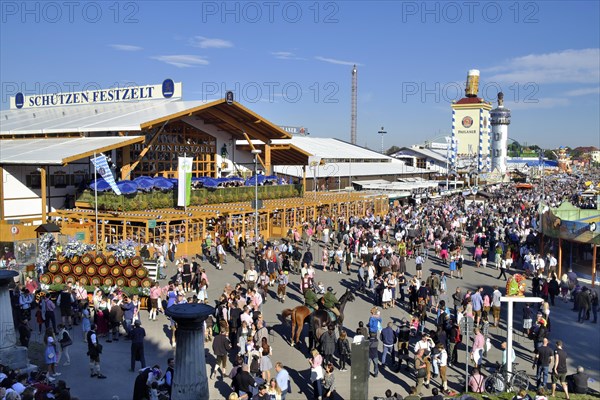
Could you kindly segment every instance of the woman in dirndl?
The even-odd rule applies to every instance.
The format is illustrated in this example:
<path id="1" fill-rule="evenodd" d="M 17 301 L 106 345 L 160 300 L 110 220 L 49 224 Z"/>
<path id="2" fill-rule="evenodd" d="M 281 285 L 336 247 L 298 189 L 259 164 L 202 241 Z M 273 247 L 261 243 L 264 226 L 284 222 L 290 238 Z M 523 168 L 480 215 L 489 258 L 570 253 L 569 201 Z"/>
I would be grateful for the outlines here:
<path id="1" fill-rule="evenodd" d="M 46 344 L 44 355 L 45 362 L 47 366 L 48 372 L 48 379 L 53 380 L 61 374 L 56 372 L 55 367 L 58 360 L 58 349 L 53 329 L 49 327 L 46 331 L 44 340 L 45 346 Z"/>

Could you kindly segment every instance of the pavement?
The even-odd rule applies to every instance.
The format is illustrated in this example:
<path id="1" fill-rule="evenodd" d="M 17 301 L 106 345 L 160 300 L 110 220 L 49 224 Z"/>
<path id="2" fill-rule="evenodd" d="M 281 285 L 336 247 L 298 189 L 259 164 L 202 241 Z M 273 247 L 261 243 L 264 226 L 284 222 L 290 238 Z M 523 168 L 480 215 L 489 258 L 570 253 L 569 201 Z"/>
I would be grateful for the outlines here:
<path id="1" fill-rule="evenodd" d="M 100 380 L 89 376 L 87 349 L 80 331 L 80 326 L 75 326 L 73 332 L 74 343 L 71 347 L 71 365 L 56 367 L 71 389 L 71 394 L 83 400 L 120 400 L 131 399 L 136 372 L 130 372 L 130 342 L 123 340 L 111 343 L 103 343 L 104 349 L 101 359 L 101 370 L 108 379 Z M 312 387 L 309 380 L 308 350 L 305 346 L 291 347 L 288 343 L 291 327 L 289 323 L 281 323 L 281 310 L 301 304 L 302 296 L 299 291 L 299 275 L 290 275 L 290 286 L 285 304 L 278 303 L 274 291 L 262 309 L 267 325 L 271 327 L 272 362 L 282 361 L 290 373 L 294 393 L 288 394 L 287 399 L 312 399 Z M 551 342 L 561 339 L 568 354 L 569 373 L 573 373 L 578 365 L 584 366 L 592 378 L 590 388 L 600 391 L 600 329 L 589 321 L 578 325 L 576 313 L 571 310 L 573 304 L 557 299 L 556 306 L 551 308 Z M 158 321 L 149 321 L 147 311 L 141 311 L 142 325 L 146 331 L 145 355 L 148 367 L 158 363 L 165 371 L 167 358 L 175 355 L 169 341 L 169 323 L 164 315 L 159 315 Z M 465 256 L 464 279 L 447 279 L 448 293 L 453 293 L 458 285 L 465 290 L 483 286 L 491 294 L 493 285 L 497 284 L 504 294 L 505 281 L 496 279 L 498 271 L 492 268 L 475 270 L 469 256 Z M 208 291 L 211 305 L 226 283 L 235 284 L 241 279 L 243 264 L 229 254 L 227 262 L 220 271 L 205 262 L 210 284 Z M 383 395 L 387 388 L 404 396 L 415 379 L 404 370 L 398 373 L 383 369 L 377 378 L 371 377 L 368 382 L 370 398 Z M 347 305 L 344 326 L 352 337 L 359 321 L 368 322 L 372 299 L 360 293 L 356 293 L 356 301 Z M 515 307 L 515 347 L 520 369 L 525 369 L 533 376 L 531 353 L 533 343 L 519 334 L 522 324 L 521 311 Z M 331 285 L 339 297 L 348 288 L 355 289 L 357 265 L 352 265 L 352 276 L 323 271 L 321 267 L 317 267 L 316 281 L 323 281 L 326 287 Z M 492 347 L 487 358 L 491 364 L 501 359 L 500 343 L 506 339 L 506 309 L 503 309 L 500 328 L 490 328 Z M 459 391 L 463 388 L 457 383 L 465 376 L 465 347 L 464 342 L 458 353 L 459 363 L 449 368 L 448 373 L 450 388 Z M 343 372 L 335 370 L 337 398 L 350 399 L 351 371 Z M 230 393 L 230 380 L 209 379 L 210 399 L 225 399 Z M 383 326 L 389 321 L 397 321 L 410 317 L 406 311 L 397 307 L 392 309 L 382 310 Z M 448 270 L 434 257 L 430 257 L 424 265 L 423 276 L 427 277 L 431 270 Z M 407 271 L 409 276 L 415 272 L 414 260 L 407 260 Z M 314 244 L 313 253 L 315 260 L 321 260 L 321 248 Z M 207 363 L 211 364 L 215 360 L 207 343 Z M 175 272 L 171 265 L 166 271 L 169 276 Z M 433 327 L 433 321 L 430 317 L 427 325 L 428 329 Z M 439 379 L 433 379 L 433 385 L 439 387 Z M 430 395 L 430 390 L 425 389 L 424 395 Z M 207 365 L 207 377 L 211 366 Z M 34 335 L 31 340 L 40 340 Z M 271 376 L 276 376 L 273 369 Z"/>

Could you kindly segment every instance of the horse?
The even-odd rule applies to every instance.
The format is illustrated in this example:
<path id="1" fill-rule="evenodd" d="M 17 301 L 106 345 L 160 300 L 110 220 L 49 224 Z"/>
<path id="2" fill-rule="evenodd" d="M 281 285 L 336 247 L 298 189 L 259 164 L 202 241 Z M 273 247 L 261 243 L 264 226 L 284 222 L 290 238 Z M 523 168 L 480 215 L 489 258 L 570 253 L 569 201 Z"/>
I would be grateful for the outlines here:
<path id="1" fill-rule="evenodd" d="M 311 316 L 311 312 L 309 308 L 303 304 L 292 309 L 286 309 L 282 311 L 282 317 L 285 322 L 290 315 L 292 325 L 290 341 L 292 347 L 299 342 L 301 333 L 304 325 L 307 321 L 307 318 Z M 343 314 L 346 302 L 349 301 L 354 301 L 354 297 L 351 291 L 347 290 L 340 300 L 340 306 L 339 308 L 340 314 L 339 325 L 343 320 Z M 327 323 L 331 323 L 329 315 L 325 310 L 318 310 L 314 313 L 321 311 L 319 321 L 324 321 Z"/>
<path id="2" fill-rule="evenodd" d="M 331 318 L 330 314 L 327 310 L 323 309 L 316 310 L 312 315 L 311 322 L 312 331 L 315 338 L 316 339 L 317 330 L 321 327 L 328 326 L 331 324 L 335 323 L 338 329 L 338 333 L 341 333 L 341 330 L 344 318 L 344 310 L 347 303 L 355 300 L 354 295 L 350 289 L 347 289 L 345 293 L 340 297 L 339 302 L 339 307 L 338 309 L 340 314 L 338 318 L 334 321 Z"/>
<path id="3" fill-rule="evenodd" d="M 292 325 L 290 341 L 292 347 L 299 342 L 301 333 L 303 326 L 307 319 L 311 314 L 310 310 L 306 305 L 301 305 L 291 309 L 287 309 L 283 310 L 282 315 L 284 321 L 291 316 L 291 321 Z"/>

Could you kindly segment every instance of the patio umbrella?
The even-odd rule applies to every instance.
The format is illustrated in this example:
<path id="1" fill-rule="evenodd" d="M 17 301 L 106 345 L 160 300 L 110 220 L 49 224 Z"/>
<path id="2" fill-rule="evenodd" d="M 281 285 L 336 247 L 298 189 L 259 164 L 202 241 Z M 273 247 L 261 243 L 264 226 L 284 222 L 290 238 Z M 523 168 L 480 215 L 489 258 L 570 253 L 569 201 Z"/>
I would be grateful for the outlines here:
<path id="1" fill-rule="evenodd" d="M 138 189 L 142 190 L 147 191 L 153 188 L 154 188 L 154 183 L 152 178 L 137 178 L 132 181 L 138 185 Z"/>
<path id="2" fill-rule="evenodd" d="M 139 176 L 132 180 L 135 182 L 137 182 L 141 180 L 153 180 L 153 178 L 149 176 Z"/>
<path id="3" fill-rule="evenodd" d="M 216 188 L 220 182 L 217 179 L 209 178 L 208 177 L 202 180 L 203 187 L 213 188 Z"/>
<path id="4" fill-rule="evenodd" d="M 258 182 L 258 185 L 260 185 L 264 183 L 266 179 L 267 178 L 263 175 L 258 175 L 258 177 L 254 176 L 253 176 L 249 178 L 245 181 L 245 186 L 254 186 L 256 181 Z"/>
<path id="5" fill-rule="evenodd" d="M 99 192 L 103 192 L 108 190 L 110 189 L 110 185 L 102 178 L 92 182 L 89 186 L 90 190 L 95 190 Z"/>
<path id="6" fill-rule="evenodd" d="M 170 180 L 166 178 L 159 177 L 153 179 L 154 186 L 156 189 L 163 190 L 169 190 L 173 188 L 174 184 Z"/>
<path id="7" fill-rule="evenodd" d="M 137 192 L 138 188 L 138 186 L 136 182 L 131 181 L 127 180 L 125 180 L 117 182 L 117 186 L 123 195 L 124 194 L 133 194 Z"/>

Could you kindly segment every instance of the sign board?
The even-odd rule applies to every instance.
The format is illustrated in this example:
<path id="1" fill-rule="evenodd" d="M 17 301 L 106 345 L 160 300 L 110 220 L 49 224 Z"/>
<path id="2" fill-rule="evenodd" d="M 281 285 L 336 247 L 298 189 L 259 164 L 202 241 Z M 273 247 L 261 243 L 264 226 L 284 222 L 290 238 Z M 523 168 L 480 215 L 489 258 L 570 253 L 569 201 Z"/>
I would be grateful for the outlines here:
<path id="1" fill-rule="evenodd" d="M 147 225 L 148 223 L 148 228 L 152 229 L 156 228 L 156 220 L 154 219 L 150 220 L 148 220 Z"/>
<path id="2" fill-rule="evenodd" d="M 166 79 L 162 84 L 139 86 L 115 87 L 114 88 L 65 93 L 49 93 L 33 95 L 26 95 L 19 93 L 10 98 L 10 109 L 35 108 L 89 104 L 116 103 L 144 100 L 169 99 L 182 98 L 182 86 L 181 82 L 175 83 L 170 79 Z"/>
<path id="3" fill-rule="evenodd" d="M 288 133 L 295 135 L 298 135 L 305 136 L 309 134 L 308 130 L 304 127 L 286 126 L 280 126 L 280 128 Z"/>
<path id="4" fill-rule="evenodd" d="M 84 241 L 85 239 L 85 232 L 76 232 L 75 237 L 76 240 L 80 242 Z"/>

